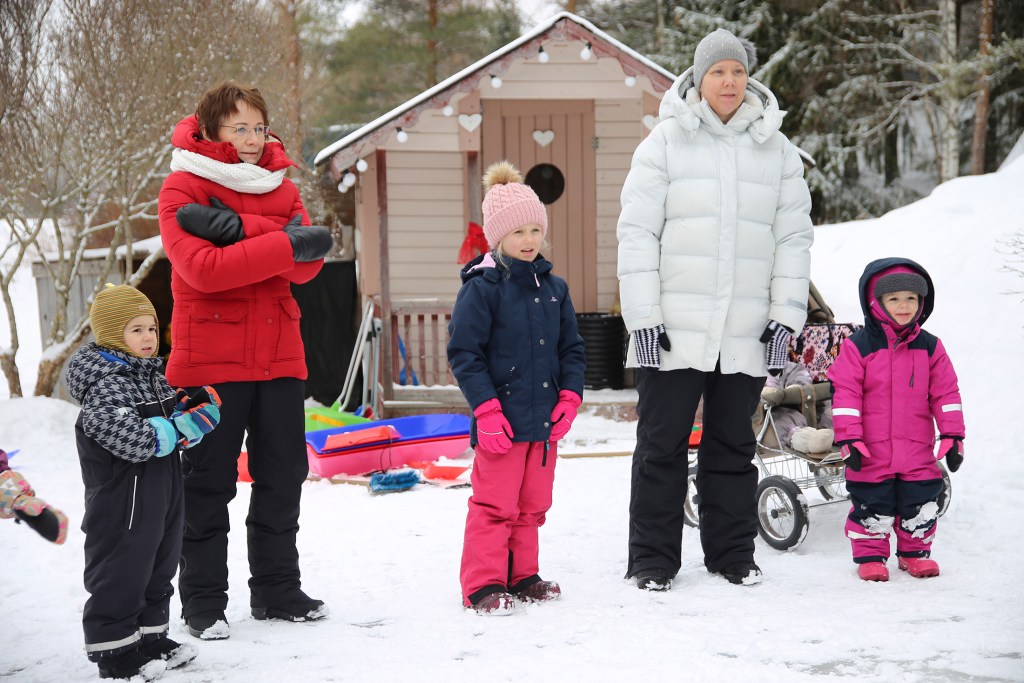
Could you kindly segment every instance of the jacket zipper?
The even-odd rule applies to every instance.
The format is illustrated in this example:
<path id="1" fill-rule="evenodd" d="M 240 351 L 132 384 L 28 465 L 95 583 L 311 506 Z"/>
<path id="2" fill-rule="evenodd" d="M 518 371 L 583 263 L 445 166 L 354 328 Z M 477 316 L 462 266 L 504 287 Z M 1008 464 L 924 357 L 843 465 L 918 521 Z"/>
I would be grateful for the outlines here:
<path id="1" fill-rule="evenodd" d="M 132 502 L 129 517 L 128 529 L 131 530 L 133 525 L 134 515 L 137 497 L 137 487 L 138 475 L 133 475 Z"/>

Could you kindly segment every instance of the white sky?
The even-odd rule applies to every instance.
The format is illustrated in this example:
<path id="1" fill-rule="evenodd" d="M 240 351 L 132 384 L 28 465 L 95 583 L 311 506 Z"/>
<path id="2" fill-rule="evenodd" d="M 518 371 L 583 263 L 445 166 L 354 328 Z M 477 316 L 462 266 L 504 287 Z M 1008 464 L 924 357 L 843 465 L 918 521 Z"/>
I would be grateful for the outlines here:
<path id="1" fill-rule="evenodd" d="M 560 11 L 558 5 L 547 0 L 519 0 L 518 4 L 523 15 L 524 29 L 529 29 Z M 349 25 L 356 21 L 363 11 L 362 2 L 354 1 L 346 4 L 342 14 L 342 24 Z"/>

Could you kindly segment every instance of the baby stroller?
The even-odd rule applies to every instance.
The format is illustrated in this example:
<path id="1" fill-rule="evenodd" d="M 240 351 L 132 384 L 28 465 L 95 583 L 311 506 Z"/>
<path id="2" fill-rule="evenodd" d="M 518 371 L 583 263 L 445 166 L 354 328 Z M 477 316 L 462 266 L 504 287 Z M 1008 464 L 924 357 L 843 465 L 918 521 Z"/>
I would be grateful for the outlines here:
<path id="1" fill-rule="evenodd" d="M 808 321 L 804 329 L 791 343 L 790 360 L 805 366 L 811 378 L 811 383 L 775 388 L 766 386 L 752 421 L 756 440 L 754 462 L 759 472 L 756 500 L 759 534 L 768 545 L 779 550 L 790 550 L 803 541 L 809 528 L 809 508 L 847 500 L 845 469 L 839 449 L 834 442 L 819 452 L 807 452 L 796 449 L 779 434 L 779 414 L 787 410 L 797 409 L 809 427 L 817 427 L 822 408 L 830 402 L 832 389 L 826 378 L 827 370 L 838 354 L 841 342 L 861 326 L 835 322 L 834 313 L 825 304 L 816 288 L 811 283 L 808 307 Z M 685 507 L 687 524 L 698 526 L 699 493 L 695 485 L 697 461 L 695 448 L 691 447 L 689 482 Z M 938 501 L 940 516 L 948 509 L 951 493 L 950 477 L 943 463 L 939 462 L 944 487 Z M 809 503 L 804 491 L 815 491 L 815 500 Z"/>

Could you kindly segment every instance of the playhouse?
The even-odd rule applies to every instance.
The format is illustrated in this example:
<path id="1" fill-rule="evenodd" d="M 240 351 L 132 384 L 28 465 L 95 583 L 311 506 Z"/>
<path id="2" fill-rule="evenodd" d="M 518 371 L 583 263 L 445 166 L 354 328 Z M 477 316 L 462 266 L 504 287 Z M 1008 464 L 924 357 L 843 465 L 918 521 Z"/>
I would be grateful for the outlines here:
<path id="1" fill-rule="evenodd" d="M 323 149 L 314 162 L 341 190 L 354 192 L 359 291 L 363 300 L 371 299 L 383 324 L 379 378 L 385 414 L 461 406 L 461 395 L 446 396 L 444 385 L 454 385 L 444 355 L 448 318 L 459 284 L 457 256 L 474 223 L 480 224 L 481 178 L 488 164 L 506 158 L 519 167 L 549 210 L 548 258 L 567 281 L 580 318 L 617 318 L 616 235 L 620 193 L 635 147 L 655 125 L 661 97 L 675 76 L 578 16 L 564 11 L 479 61 Z M 620 321 L 612 329 L 613 338 L 623 333 Z M 617 337 L 615 359 L 608 362 L 621 366 Z"/>

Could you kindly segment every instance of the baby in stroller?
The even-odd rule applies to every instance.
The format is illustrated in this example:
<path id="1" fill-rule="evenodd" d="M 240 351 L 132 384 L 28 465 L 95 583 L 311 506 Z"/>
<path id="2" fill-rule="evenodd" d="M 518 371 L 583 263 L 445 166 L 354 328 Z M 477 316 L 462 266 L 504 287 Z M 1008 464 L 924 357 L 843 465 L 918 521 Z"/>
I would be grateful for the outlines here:
<path id="1" fill-rule="evenodd" d="M 773 418 L 780 445 L 805 453 L 824 453 L 832 449 L 834 438 L 830 397 L 812 401 L 813 405 L 804 406 L 809 390 L 813 392 L 811 374 L 803 365 L 788 360 L 779 376 L 769 375 L 762 396 L 766 403 L 773 406 Z M 787 400 L 787 388 L 791 389 L 790 394 L 797 394 Z M 799 398 L 795 408 L 792 398 Z"/>

